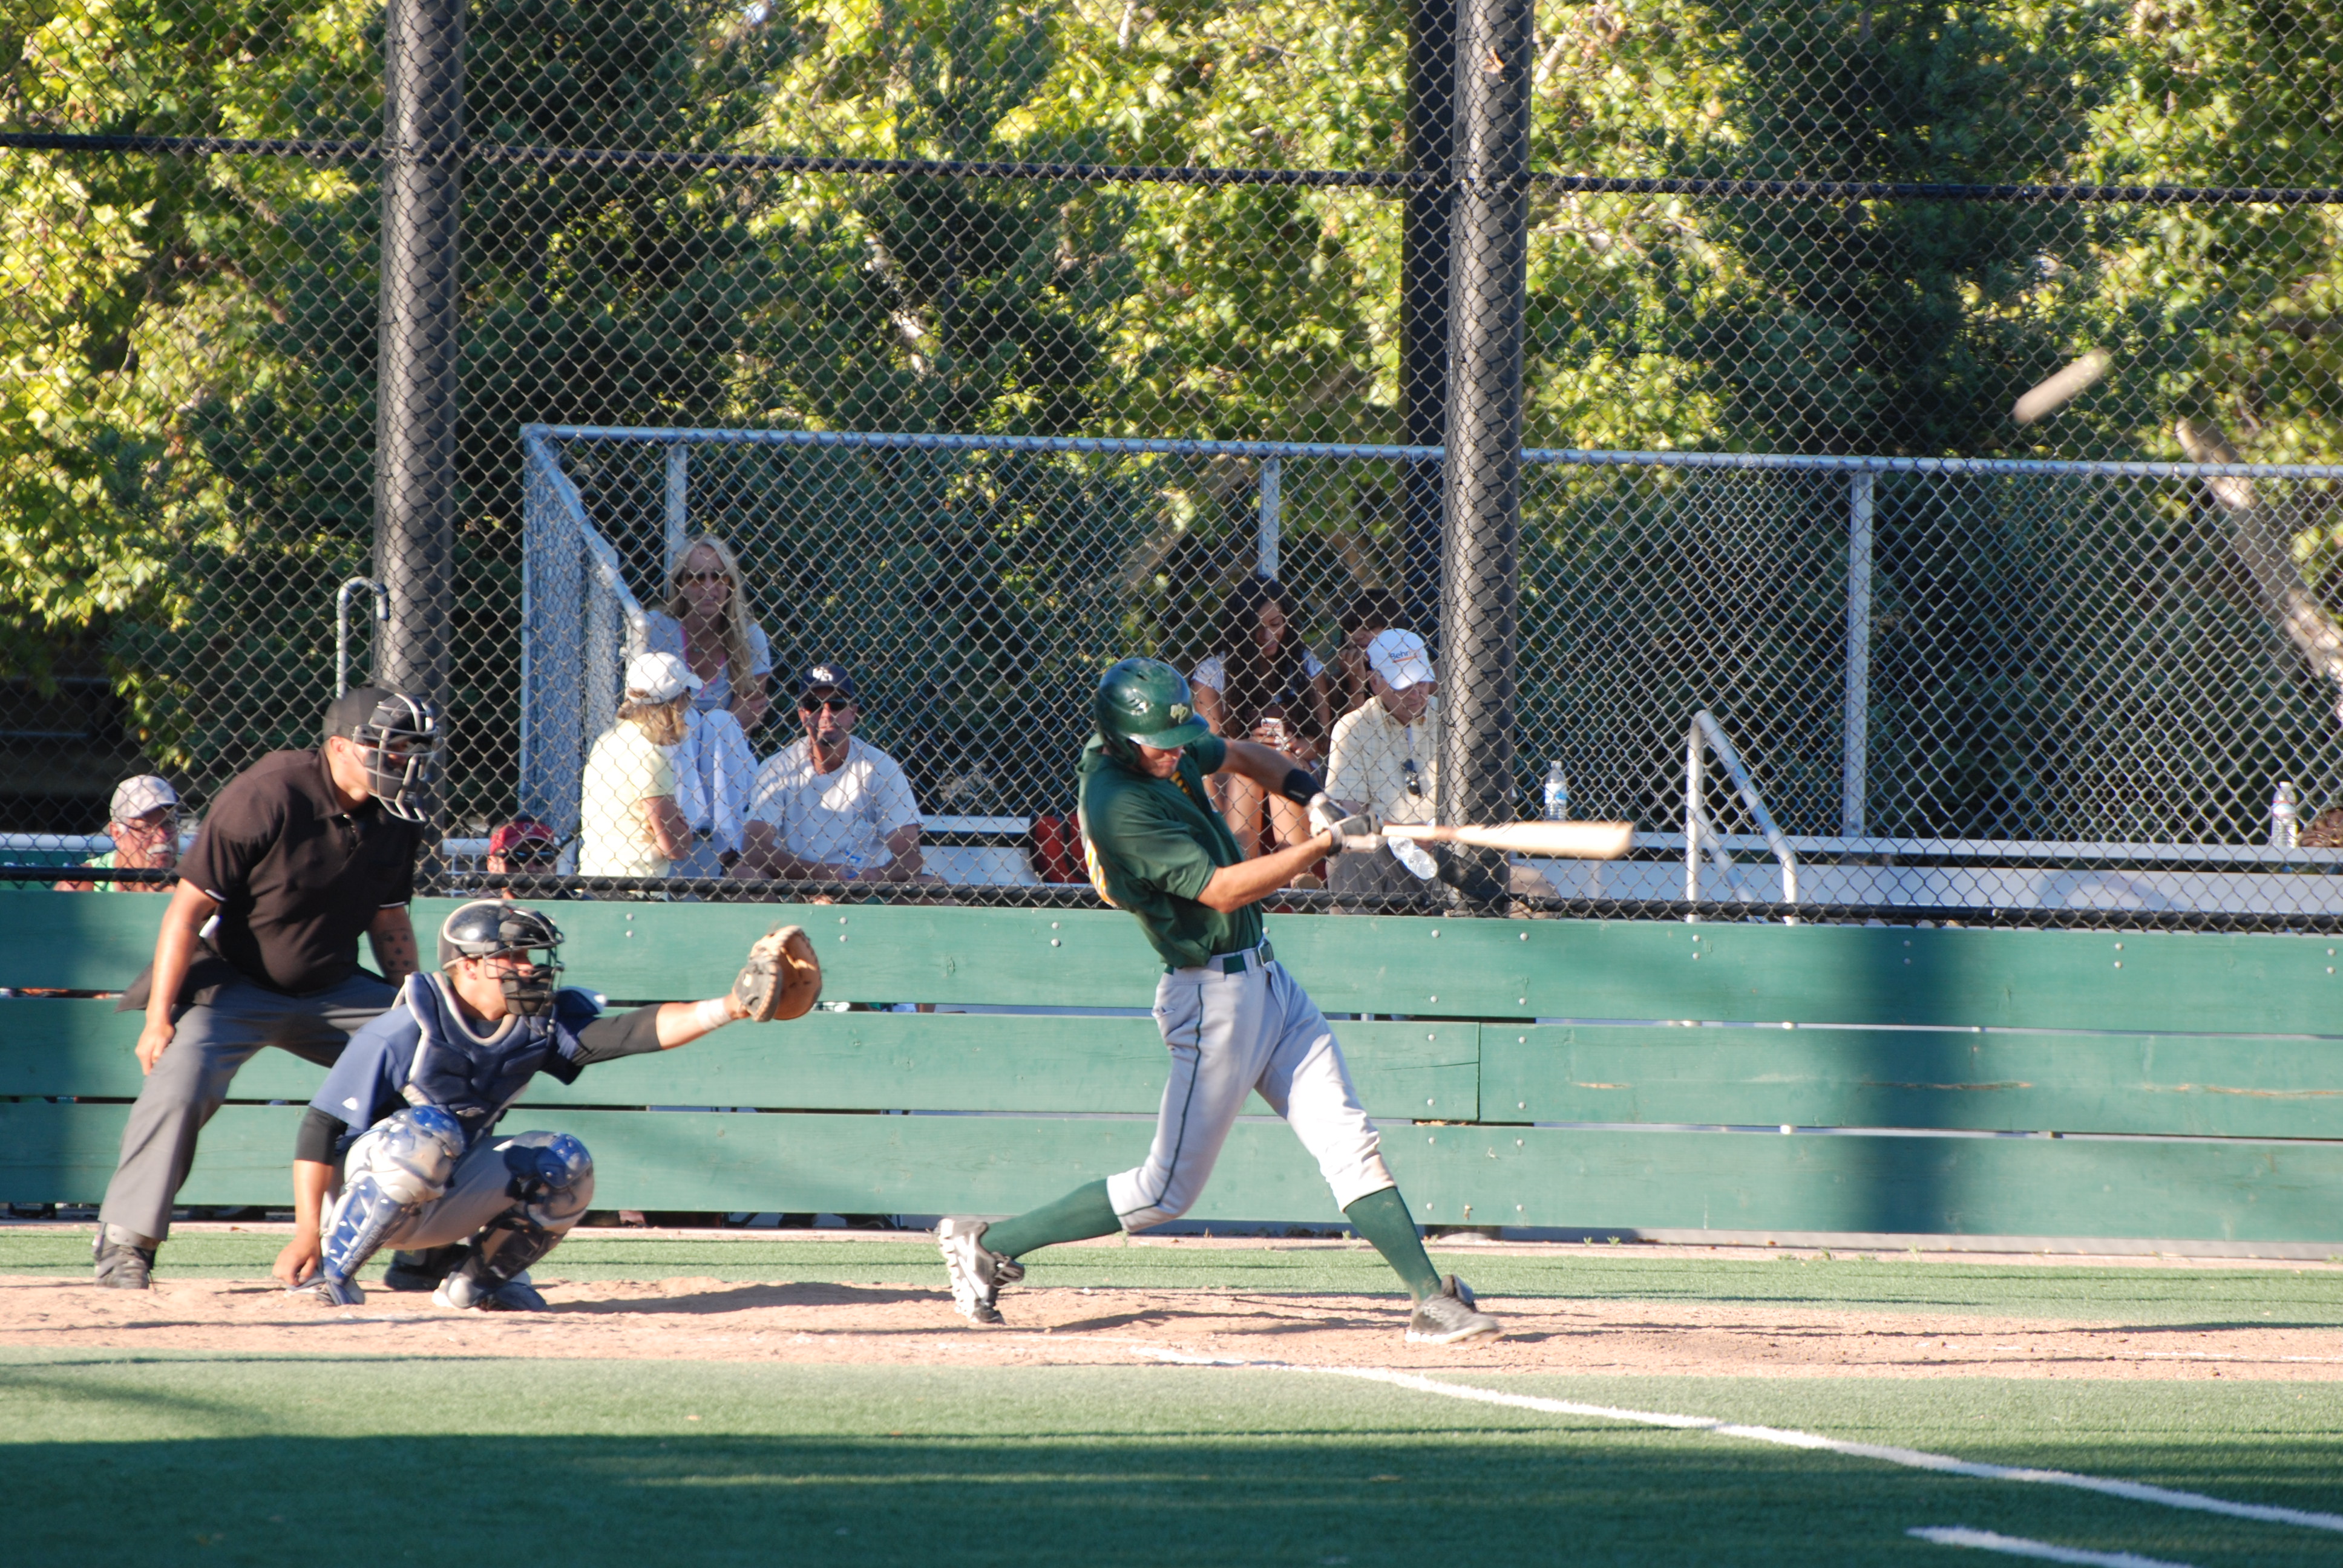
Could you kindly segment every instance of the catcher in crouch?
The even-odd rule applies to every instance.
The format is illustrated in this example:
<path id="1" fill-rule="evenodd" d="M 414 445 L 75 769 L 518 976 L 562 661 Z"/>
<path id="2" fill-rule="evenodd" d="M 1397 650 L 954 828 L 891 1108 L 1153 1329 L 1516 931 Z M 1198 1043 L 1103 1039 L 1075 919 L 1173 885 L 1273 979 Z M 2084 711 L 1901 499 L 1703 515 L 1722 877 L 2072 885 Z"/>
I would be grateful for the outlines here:
<path id="1" fill-rule="evenodd" d="M 798 1019 L 818 1000 L 821 975 L 809 941 L 797 926 L 779 927 L 756 942 L 729 994 L 702 1001 L 669 1003 L 606 1017 L 589 992 L 555 986 L 562 933 L 541 911 L 498 900 L 478 900 L 454 910 L 438 931 L 438 973 L 409 975 L 393 1008 L 356 1031 L 311 1104 L 297 1134 L 293 1170 L 297 1225 L 273 1271 L 290 1289 L 339 1306 L 362 1302 L 357 1272 L 383 1246 L 402 1248 L 385 1282 L 393 1289 L 435 1289 L 435 1303 L 455 1310 L 546 1311 L 523 1271 L 547 1255 L 586 1211 L 593 1192 L 592 1160 L 574 1135 L 538 1131 L 498 1136 L 495 1124 L 540 1070 L 568 1083 L 595 1062 L 684 1045 L 735 1020 Z"/>

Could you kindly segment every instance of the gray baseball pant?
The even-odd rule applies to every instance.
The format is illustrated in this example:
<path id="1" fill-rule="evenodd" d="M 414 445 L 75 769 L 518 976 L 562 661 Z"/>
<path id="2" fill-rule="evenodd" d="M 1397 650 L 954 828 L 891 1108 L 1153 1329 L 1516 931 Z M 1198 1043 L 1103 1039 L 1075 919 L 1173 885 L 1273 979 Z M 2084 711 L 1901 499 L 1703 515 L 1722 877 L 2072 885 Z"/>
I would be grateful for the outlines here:
<path id="1" fill-rule="evenodd" d="M 1208 966 L 1170 971 L 1160 980 L 1154 1015 L 1172 1060 L 1152 1145 L 1145 1164 L 1108 1178 L 1109 1199 L 1126 1232 L 1178 1219 L 1200 1196 L 1235 1118 L 1256 1090 L 1312 1153 L 1340 1209 L 1396 1183 L 1380 1156 L 1378 1135 L 1362 1107 L 1338 1042 L 1320 1010 L 1265 945 L 1216 959 Z"/>
<path id="2" fill-rule="evenodd" d="M 542 1131 L 507 1135 L 495 1133 L 479 1140 L 458 1162 L 444 1194 L 397 1222 L 385 1236 L 380 1248 L 418 1251 L 468 1241 L 518 1202 L 510 1189 L 512 1174 L 504 1154 L 509 1147 L 545 1147 L 559 1134 Z M 591 1171 L 551 1201 L 555 1206 L 544 1217 L 544 1230 L 564 1235 L 586 1212 L 595 1187 Z M 333 1207 L 328 1202 L 320 1220 L 329 1221 Z"/>
<path id="3" fill-rule="evenodd" d="M 145 1080 L 123 1135 L 120 1155 L 100 1212 L 103 1233 L 111 1241 L 153 1248 L 168 1236 L 173 1202 L 193 1163 L 199 1132 L 223 1104 L 235 1073 L 262 1048 L 275 1046 L 321 1066 L 332 1066 L 353 1032 L 395 1002 L 397 990 L 367 976 L 354 975 L 331 990 L 307 997 L 289 997 L 242 980 L 220 988 L 211 1001 L 176 1010 L 174 1038 Z"/>

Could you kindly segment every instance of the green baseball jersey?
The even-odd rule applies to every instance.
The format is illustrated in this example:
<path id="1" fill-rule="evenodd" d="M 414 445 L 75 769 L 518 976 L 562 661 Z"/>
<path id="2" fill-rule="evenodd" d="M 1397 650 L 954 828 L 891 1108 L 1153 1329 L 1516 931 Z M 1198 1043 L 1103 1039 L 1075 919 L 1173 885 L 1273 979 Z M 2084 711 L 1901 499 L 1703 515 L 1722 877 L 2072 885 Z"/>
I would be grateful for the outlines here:
<path id="1" fill-rule="evenodd" d="M 1214 871 L 1243 859 L 1221 814 L 1211 807 L 1203 775 L 1222 766 L 1227 746 L 1220 737 L 1207 736 L 1185 748 L 1174 777 L 1160 780 L 1114 759 L 1093 735 L 1081 759 L 1080 819 L 1089 874 L 1103 899 L 1138 917 L 1156 950 L 1174 968 L 1195 967 L 1213 955 L 1243 950 L 1262 941 L 1263 927 L 1257 905 L 1223 914 L 1196 900 Z"/>

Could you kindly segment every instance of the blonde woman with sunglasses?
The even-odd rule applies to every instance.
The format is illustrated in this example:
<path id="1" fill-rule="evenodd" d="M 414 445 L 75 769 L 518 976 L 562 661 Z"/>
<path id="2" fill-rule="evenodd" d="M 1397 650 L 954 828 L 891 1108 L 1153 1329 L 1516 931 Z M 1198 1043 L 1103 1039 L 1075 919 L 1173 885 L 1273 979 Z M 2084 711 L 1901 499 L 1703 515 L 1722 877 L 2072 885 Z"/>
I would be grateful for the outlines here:
<path id="1" fill-rule="evenodd" d="M 767 635 L 751 612 L 738 557 L 721 538 L 705 534 L 694 540 L 672 565 L 661 609 L 646 612 L 644 652 L 676 654 L 702 683 L 692 703 L 699 712 L 729 711 L 746 733 L 754 733 L 772 706 L 767 689 L 772 665 Z"/>

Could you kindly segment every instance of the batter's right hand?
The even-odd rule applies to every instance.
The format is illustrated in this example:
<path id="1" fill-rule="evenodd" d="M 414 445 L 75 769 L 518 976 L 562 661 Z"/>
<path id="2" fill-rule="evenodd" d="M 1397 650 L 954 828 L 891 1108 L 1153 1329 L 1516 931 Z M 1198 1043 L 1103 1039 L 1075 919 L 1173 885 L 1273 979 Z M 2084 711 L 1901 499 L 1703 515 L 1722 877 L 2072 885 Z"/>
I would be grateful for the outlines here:
<path id="1" fill-rule="evenodd" d="M 297 1226 L 294 1237 L 279 1253 L 272 1271 L 275 1277 L 289 1290 L 298 1285 L 317 1272 L 321 1256 L 320 1240 L 315 1231 L 307 1227 Z"/>
<path id="2" fill-rule="evenodd" d="M 164 1051 L 170 1044 L 175 1035 L 175 1028 L 167 1017 L 150 1015 L 142 1030 L 136 1048 L 136 1055 L 142 1067 L 142 1073 L 150 1076 Z"/>

